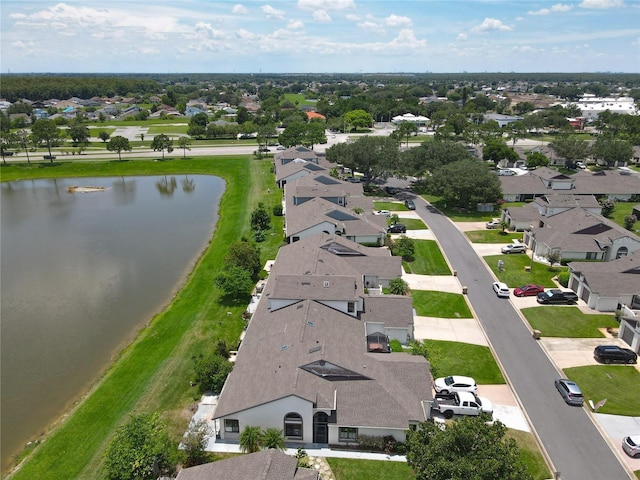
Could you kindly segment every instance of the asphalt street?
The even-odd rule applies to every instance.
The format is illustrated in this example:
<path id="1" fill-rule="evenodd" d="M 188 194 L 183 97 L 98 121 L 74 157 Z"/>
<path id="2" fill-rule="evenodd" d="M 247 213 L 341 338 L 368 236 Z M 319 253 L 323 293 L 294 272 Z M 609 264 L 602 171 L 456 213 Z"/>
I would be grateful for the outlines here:
<path id="1" fill-rule="evenodd" d="M 464 236 L 448 218 L 433 209 L 429 210 L 425 201 L 418 197 L 414 200 L 419 214 L 434 233 L 462 284 L 468 288 L 468 297 L 510 384 L 525 410 L 553 465 L 555 474 L 563 480 L 585 480 L 589 479 L 628 480 L 629 475 L 592 420 L 586 408 L 572 407 L 565 404 L 554 385 L 554 380 L 561 375 L 539 344 L 532 336 L 529 329 L 509 301 L 494 296 L 491 285 L 494 280 L 482 259 L 477 255 Z"/>

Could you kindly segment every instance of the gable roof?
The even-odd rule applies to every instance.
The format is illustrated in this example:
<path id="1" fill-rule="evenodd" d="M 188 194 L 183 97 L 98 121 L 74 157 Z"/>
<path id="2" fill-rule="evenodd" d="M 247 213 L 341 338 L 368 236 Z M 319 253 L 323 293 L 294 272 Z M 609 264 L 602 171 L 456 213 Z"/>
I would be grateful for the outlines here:
<path id="1" fill-rule="evenodd" d="M 183 469 L 178 474 L 175 480 L 311 480 L 318 480 L 318 473 L 310 469 L 299 469 L 295 458 L 275 449 L 267 449 L 262 451 Z"/>
<path id="2" fill-rule="evenodd" d="M 617 297 L 621 295 L 631 294 L 640 295 L 640 249 L 626 256 L 607 262 L 572 262 L 568 264 L 571 271 L 584 275 L 584 281 L 592 292 L 604 296 L 610 296 Z"/>

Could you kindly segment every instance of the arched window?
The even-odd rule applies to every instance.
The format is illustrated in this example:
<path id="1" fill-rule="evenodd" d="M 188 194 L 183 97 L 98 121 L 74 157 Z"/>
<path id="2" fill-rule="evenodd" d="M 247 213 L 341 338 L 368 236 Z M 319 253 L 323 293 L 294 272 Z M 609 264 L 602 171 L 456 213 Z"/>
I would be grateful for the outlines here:
<path id="1" fill-rule="evenodd" d="M 625 246 L 623 246 L 619 248 L 616 255 L 616 259 L 627 256 L 628 254 L 628 248 Z"/>
<path id="2" fill-rule="evenodd" d="M 299 439 L 303 439 L 303 419 L 299 414 L 295 413 L 288 413 L 284 418 L 284 431 L 287 438 Z"/>

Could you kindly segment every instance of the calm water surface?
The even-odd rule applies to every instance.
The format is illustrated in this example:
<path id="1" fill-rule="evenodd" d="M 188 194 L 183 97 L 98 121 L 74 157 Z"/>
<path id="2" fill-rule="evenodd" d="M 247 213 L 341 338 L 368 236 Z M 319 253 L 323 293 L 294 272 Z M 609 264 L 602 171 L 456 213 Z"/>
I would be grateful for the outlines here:
<path id="1" fill-rule="evenodd" d="M 0 287 L 1 428 L 2 466 L 4 471 L 9 460 L 74 403 L 87 389 L 126 341 L 170 300 L 173 293 L 211 237 L 225 183 L 220 178 L 209 176 L 170 176 L 166 177 L 122 177 L 20 181 L 1 184 Z M 69 193 L 68 186 L 106 186 L 104 191 L 88 193 Z"/>

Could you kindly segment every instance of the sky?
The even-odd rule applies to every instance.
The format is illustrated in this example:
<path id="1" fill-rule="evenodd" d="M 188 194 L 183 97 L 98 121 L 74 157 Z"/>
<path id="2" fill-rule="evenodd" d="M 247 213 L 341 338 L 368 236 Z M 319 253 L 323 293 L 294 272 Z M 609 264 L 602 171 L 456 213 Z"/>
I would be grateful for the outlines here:
<path id="1" fill-rule="evenodd" d="M 67 0 L 62 2 L 42 0 L 2 0 L 0 7 L 0 73 L 48 72 L 53 73 L 393 73 L 524 72 L 615 72 L 640 73 L 640 0 L 525 1 L 521 0 L 241 0 L 228 1 L 198 0 Z"/>

